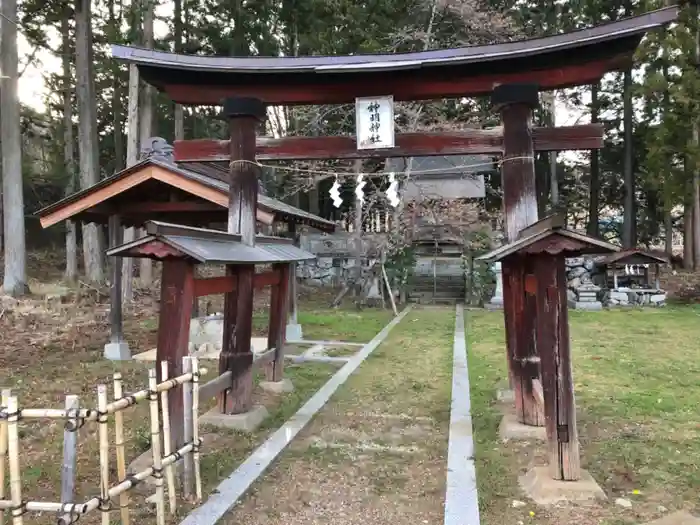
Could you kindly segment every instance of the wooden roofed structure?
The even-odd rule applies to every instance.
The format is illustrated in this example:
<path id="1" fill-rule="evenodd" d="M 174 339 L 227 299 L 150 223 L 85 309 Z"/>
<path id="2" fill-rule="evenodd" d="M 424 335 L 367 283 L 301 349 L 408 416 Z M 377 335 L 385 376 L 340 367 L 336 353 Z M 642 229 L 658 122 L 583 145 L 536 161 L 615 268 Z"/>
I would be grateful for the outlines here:
<path id="1" fill-rule="evenodd" d="M 511 376 L 516 388 L 516 410 L 522 419 L 538 422 L 546 427 L 550 456 L 549 468 L 553 479 L 574 481 L 581 478 L 579 444 L 576 420 L 569 337 L 565 258 L 594 253 L 613 253 L 619 250 L 617 246 L 566 228 L 564 215 L 555 215 L 543 219 L 522 230 L 517 239 L 478 258 L 485 261 L 503 263 L 504 300 L 516 304 L 521 311 L 529 311 L 531 315 L 506 317 L 506 336 L 517 352 L 509 362 Z M 535 345 L 517 344 L 516 340 L 531 340 Z"/>
<path id="2" fill-rule="evenodd" d="M 141 227 L 147 220 L 159 220 L 194 226 L 210 226 L 214 224 L 225 224 L 228 218 L 229 184 L 225 181 L 220 168 L 212 163 L 190 163 L 184 166 L 165 156 L 152 156 L 105 179 L 90 187 L 72 194 L 36 212 L 44 229 L 67 219 L 107 224 L 110 216 L 119 215 L 122 225 Z M 257 221 L 263 224 L 283 223 L 309 226 L 331 234 L 337 226 L 332 222 L 268 196 L 261 194 L 258 199 L 256 214 Z"/>
<path id="3" fill-rule="evenodd" d="M 255 221 L 258 205 L 259 160 L 350 159 L 447 155 L 500 154 L 506 237 L 513 244 L 524 230 L 538 221 L 534 169 L 534 151 L 602 148 L 603 126 L 595 125 L 549 129 L 531 127 L 532 111 L 539 103 L 539 91 L 595 83 L 607 72 L 629 67 L 638 44 L 646 32 L 675 20 L 678 8 L 671 7 L 584 30 L 542 38 L 500 44 L 402 54 L 331 57 L 213 57 L 191 56 L 113 45 L 113 57 L 137 65 L 142 79 L 169 95 L 176 102 L 187 105 L 221 105 L 229 124 L 229 140 L 176 141 L 175 157 L 179 163 L 219 162 L 230 170 L 228 232 L 240 235 L 242 244 L 256 246 Z M 353 137 L 286 137 L 271 140 L 256 137 L 257 125 L 266 118 L 267 105 L 351 103 L 358 97 L 391 95 L 397 101 L 488 95 L 504 126 L 497 130 L 469 130 L 453 133 L 420 133 L 395 136 L 394 148 L 359 149 Z M 504 307 L 509 370 L 524 369 L 515 385 L 516 397 L 528 406 L 520 411 L 525 424 L 545 425 L 534 412 L 533 385 L 538 375 L 520 358 L 540 355 L 548 384 L 542 396 L 546 414 L 556 414 L 561 397 L 552 385 L 554 374 L 566 370 L 566 361 L 556 362 L 556 352 L 565 356 L 566 317 L 559 314 L 566 283 L 561 283 L 562 252 L 553 257 L 547 239 L 582 244 L 559 230 L 538 240 L 542 252 L 528 255 L 542 258 L 551 272 L 533 274 L 531 265 L 520 266 L 522 278 L 506 280 Z M 223 376 L 235 362 L 237 377 L 251 378 L 252 355 L 248 336 L 253 316 L 250 296 L 255 276 L 250 265 L 228 266 L 236 274 L 238 294 L 226 293 L 224 339 L 232 343 L 231 360 L 221 359 L 219 371 Z M 546 421 L 551 447 L 567 442 L 572 429 L 559 429 L 556 419 Z M 526 286 L 537 285 L 537 307 L 525 308 Z M 248 405 L 241 403 L 220 405 L 226 414 L 239 413 Z M 574 402 L 570 378 L 563 383 L 565 401 Z M 554 478 L 573 479 L 571 474 L 558 474 Z M 557 337 L 534 338 L 540 332 Z"/>

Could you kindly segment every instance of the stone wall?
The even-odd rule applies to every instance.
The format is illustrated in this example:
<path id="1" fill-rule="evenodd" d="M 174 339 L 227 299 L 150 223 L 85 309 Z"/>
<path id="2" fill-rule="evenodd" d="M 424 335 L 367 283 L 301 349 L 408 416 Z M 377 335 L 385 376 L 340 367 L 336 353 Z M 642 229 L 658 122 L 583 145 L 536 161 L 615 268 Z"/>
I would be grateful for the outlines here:
<path id="1" fill-rule="evenodd" d="M 622 287 L 616 290 L 607 289 L 606 271 L 604 266 L 596 264 L 592 258 L 587 257 L 567 258 L 567 284 L 569 301 L 574 302 L 578 300 L 581 290 L 596 291 L 596 299 L 604 306 L 664 306 L 667 296 L 662 282 L 661 289 L 656 290 L 652 287 L 648 289 Z"/>

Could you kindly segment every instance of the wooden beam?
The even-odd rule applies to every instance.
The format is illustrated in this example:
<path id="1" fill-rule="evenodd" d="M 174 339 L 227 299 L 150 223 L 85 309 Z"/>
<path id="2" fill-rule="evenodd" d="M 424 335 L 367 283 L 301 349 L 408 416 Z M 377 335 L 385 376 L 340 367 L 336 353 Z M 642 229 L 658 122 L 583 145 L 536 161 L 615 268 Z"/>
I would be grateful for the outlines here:
<path id="1" fill-rule="evenodd" d="M 255 163 L 256 127 L 266 114 L 266 107 L 256 98 L 227 98 L 224 102 L 224 111 L 229 120 L 230 174 L 228 204 L 229 209 L 227 231 L 241 235 L 241 243 L 250 246 L 255 246 L 259 167 Z M 220 400 L 220 409 L 227 414 L 238 414 L 247 412 L 252 409 L 252 394 L 254 385 L 253 368 L 253 355 L 251 348 L 255 265 L 241 265 L 228 268 L 229 275 L 236 275 L 236 292 L 229 292 L 225 295 L 223 348 L 220 358 L 220 374 L 227 370 L 231 370 L 233 377 L 232 389 Z"/>
<path id="2" fill-rule="evenodd" d="M 280 382 L 283 378 L 284 346 L 285 342 L 287 318 L 289 307 L 290 275 L 291 263 L 274 264 L 274 270 L 279 277 L 277 285 L 272 287 L 269 315 L 268 340 L 268 348 L 275 348 L 276 352 L 273 359 L 265 368 L 265 376 L 267 381 Z"/>
<path id="3" fill-rule="evenodd" d="M 549 467 L 551 475 L 554 479 L 572 481 L 580 479 L 580 456 L 571 365 L 568 318 L 566 268 L 564 257 L 543 254 L 534 256 L 538 287 L 536 307 L 537 315 L 537 352 L 541 359 L 541 372 L 546 426 L 549 454 Z"/>
<path id="4" fill-rule="evenodd" d="M 346 136 L 259 138 L 256 145 L 256 160 L 261 161 L 350 159 L 441 155 L 503 154 L 503 133 L 502 128 L 474 129 L 457 132 L 433 132 L 397 134 L 395 148 L 374 150 L 357 150 L 355 137 Z M 553 128 L 539 127 L 532 130 L 535 151 L 580 150 L 598 149 L 603 146 L 603 126 L 598 124 Z M 174 151 L 176 162 L 229 161 L 229 141 L 209 139 L 175 141 Z"/>
<path id="5" fill-rule="evenodd" d="M 197 297 L 234 292 L 237 290 L 237 277 L 234 273 L 220 277 L 205 278 L 195 279 L 194 286 L 194 295 Z M 280 281 L 280 273 L 272 269 L 271 271 L 255 274 L 253 281 L 254 289 L 260 289 L 265 287 L 278 285 Z"/>
<path id="6" fill-rule="evenodd" d="M 112 277 L 110 285 L 110 343 L 118 343 L 123 341 L 122 292 L 122 257 L 114 257 L 111 261 L 111 269 Z M 109 221 L 109 244 L 112 248 L 118 246 L 122 243 L 122 229 L 119 215 L 111 215 Z"/>
<path id="7" fill-rule="evenodd" d="M 170 378 L 180 376 L 182 372 L 183 357 L 189 355 L 188 349 L 189 339 L 190 314 L 194 297 L 194 265 L 187 261 L 180 259 L 168 259 L 162 263 L 161 294 L 156 355 L 156 368 L 160 382 L 160 364 L 163 360 L 168 362 L 168 373 Z M 168 399 L 171 421 L 172 443 L 175 451 L 184 444 L 184 429 L 183 425 L 184 411 L 182 388 L 178 387 L 170 390 Z"/>
<path id="8" fill-rule="evenodd" d="M 518 235 L 518 239 L 521 239 L 532 236 L 550 229 L 561 228 L 566 228 L 566 215 L 562 213 L 557 213 L 544 218 L 521 230 Z"/>
<path id="9" fill-rule="evenodd" d="M 538 214 L 535 181 L 533 134 L 531 130 L 532 110 L 538 103 L 538 89 L 536 85 L 502 85 L 493 91 L 492 102 L 500 112 L 503 123 L 504 154 L 501 169 L 506 240 L 510 243 L 517 239 L 520 231 L 538 221 Z M 534 295 L 527 292 L 528 276 L 532 271 L 526 259 L 521 257 L 512 257 L 503 261 L 504 315 L 507 337 L 509 369 L 514 391 L 517 419 L 522 423 L 539 427 L 544 424 L 533 393 L 532 379 L 537 379 L 539 371 L 538 364 L 532 359 L 536 356 Z"/>
<path id="10" fill-rule="evenodd" d="M 231 388 L 232 382 L 232 373 L 229 371 L 225 371 L 224 373 L 202 385 L 199 389 L 200 402 L 206 403 L 208 400 L 217 396 L 223 392 Z"/>
<path id="11" fill-rule="evenodd" d="M 414 71 L 392 71 L 381 74 L 354 75 L 350 78 L 340 78 L 336 81 L 312 82 L 270 82 L 269 77 L 246 84 L 213 86 L 179 83 L 167 83 L 160 79 L 158 85 L 174 102 L 187 105 L 218 105 L 228 97 L 256 97 L 268 104 L 277 105 L 311 104 L 337 104 L 354 103 L 357 96 L 381 96 L 391 93 L 396 101 L 423 100 L 488 95 L 496 85 L 525 82 L 536 83 L 545 91 L 596 83 L 606 72 L 625 69 L 630 65 L 629 53 L 623 52 L 612 57 L 584 62 L 569 61 L 567 65 L 552 68 L 475 75 L 471 67 L 458 68 L 450 74 L 417 76 Z M 175 75 L 178 82 L 182 82 L 182 75 Z"/>
<path id="12" fill-rule="evenodd" d="M 184 213 L 199 212 L 220 212 L 224 210 L 220 205 L 205 201 L 172 201 L 168 202 L 148 201 L 121 203 L 113 206 L 120 214 L 145 214 L 167 212 L 180 212 Z"/>

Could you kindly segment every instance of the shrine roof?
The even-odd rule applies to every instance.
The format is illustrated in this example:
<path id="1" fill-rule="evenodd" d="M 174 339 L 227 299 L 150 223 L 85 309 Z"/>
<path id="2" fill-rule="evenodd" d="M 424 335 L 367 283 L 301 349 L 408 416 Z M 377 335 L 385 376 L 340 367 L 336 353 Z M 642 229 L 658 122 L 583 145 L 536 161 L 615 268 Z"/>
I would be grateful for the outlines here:
<path id="1" fill-rule="evenodd" d="M 36 212 L 44 228 L 68 219 L 81 220 L 88 222 L 106 223 L 110 214 L 117 213 L 123 216 L 125 224 L 129 224 L 129 217 L 121 210 L 125 203 L 116 203 L 115 198 L 126 198 L 126 193 L 152 180 L 171 186 L 213 204 L 212 210 L 223 217 L 227 214 L 229 185 L 212 174 L 196 167 L 189 169 L 172 162 L 151 157 L 98 182 L 97 184 L 73 194 Z M 310 226 L 326 232 L 334 232 L 336 225 L 332 222 L 263 194 L 258 194 L 257 220 L 268 224 L 274 221 L 289 221 Z M 139 210 L 137 201 L 128 206 L 139 221 L 158 218 L 156 213 L 149 213 L 147 209 Z M 110 201 L 115 204 L 109 207 Z"/>
<path id="2" fill-rule="evenodd" d="M 612 264 L 617 264 L 621 265 L 630 264 L 666 264 L 669 262 L 667 258 L 655 255 L 644 251 L 640 249 L 629 249 L 596 258 L 595 262 L 599 264 L 603 264 L 607 265 Z"/>
<path id="3" fill-rule="evenodd" d="M 146 236 L 131 242 L 109 249 L 106 255 L 140 258 L 165 259 L 170 258 L 188 258 L 202 264 L 263 264 L 305 261 L 315 259 L 315 255 L 295 246 L 292 239 L 266 236 L 256 236 L 256 246 L 250 246 L 241 242 L 241 236 L 215 230 L 185 226 L 149 220 L 146 224 Z"/>
<path id="4" fill-rule="evenodd" d="M 492 262 L 497 262 L 512 256 L 521 254 L 526 255 L 532 255 L 545 253 L 553 255 L 563 255 L 567 257 L 571 257 L 589 254 L 599 254 L 619 251 L 619 247 L 602 240 L 566 228 L 558 217 L 552 216 L 543 219 L 525 229 L 521 230 L 521 236 L 515 241 L 507 244 L 477 258 L 477 260 Z"/>
<path id="5" fill-rule="evenodd" d="M 112 45 L 112 57 L 138 65 L 143 80 L 166 92 L 174 101 L 184 104 L 218 105 L 228 96 L 253 96 L 274 104 L 304 104 L 351 103 L 357 97 L 393 94 L 395 100 L 413 100 L 470 96 L 490 93 L 496 84 L 526 82 L 538 83 L 542 90 L 558 89 L 595 82 L 606 72 L 628 67 L 644 33 L 676 20 L 678 8 L 674 6 L 586 29 L 540 38 L 485 45 L 407 53 L 335 56 L 257 57 L 233 57 L 186 55 L 119 45 Z"/>

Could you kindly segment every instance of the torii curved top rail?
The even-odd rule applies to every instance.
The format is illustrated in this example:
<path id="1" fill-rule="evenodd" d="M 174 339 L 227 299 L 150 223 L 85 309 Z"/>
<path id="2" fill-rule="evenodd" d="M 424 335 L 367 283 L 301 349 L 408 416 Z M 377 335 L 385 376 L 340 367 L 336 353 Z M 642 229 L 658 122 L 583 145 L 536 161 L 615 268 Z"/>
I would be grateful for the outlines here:
<path id="1" fill-rule="evenodd" d="M 395 100 L 417 100 L 480 95 L 490 93 L 496 84 L 527 82 L 539 84 L 541 90 L 557 89 L 596 82 L 606 72 L 625 68 L 630 64 L 634 52 L 645 33 L 675 20 L 679 9 L 674 6 L 591 28 L 548 37 L 481 46 L 476 46 L 411 53 L 339 56 L 271 57 L 225 57 L 184 55 L 117 45 L 111 46 L 114 58 L 137 64 L 143 79 L 182 104 L 219 105 L 224 98 L 234 96 L 254 96 L 270 104 L 316 104 L 353 102 L 355 97 L 393 94 Z"/>

